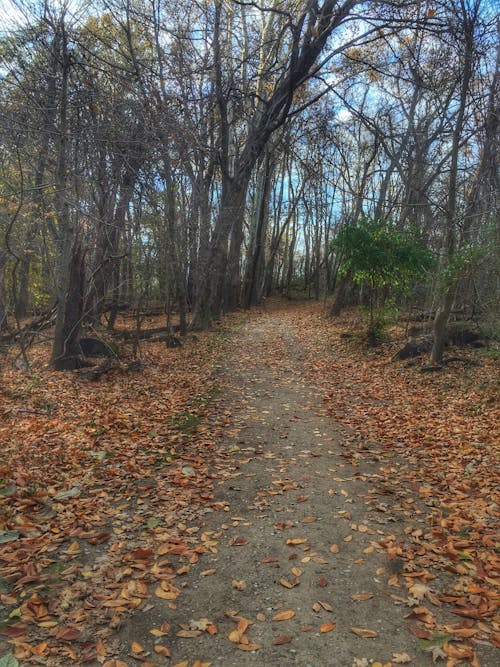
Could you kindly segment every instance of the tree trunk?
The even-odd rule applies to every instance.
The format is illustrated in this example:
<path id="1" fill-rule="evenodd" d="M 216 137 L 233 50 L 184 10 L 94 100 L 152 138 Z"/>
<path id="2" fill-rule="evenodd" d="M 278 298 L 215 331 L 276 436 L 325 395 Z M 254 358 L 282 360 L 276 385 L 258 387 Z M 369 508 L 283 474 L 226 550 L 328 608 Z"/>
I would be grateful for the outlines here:
<path id="1" fill-rule="evenodd" d="M 202 269 L 198 277 L 197 293 L 192 325 L 193 330 L 206 328 L 212 319 L 218 319 L 222 312 L 224 301 L 224 287 L 226 283 L 226 274 L 228 259 L 228 245 L 231 232 L 236 220 L 243 215 L 246 193 L 250 176 L 243 180 L 223 178 L 220 207 L 213 234 L 205 256 L 201 258 L 201 265 Z"/>
<path id="2" fill-rule="evenodd" d="M 57 370 L 70 370 L 79 367 L 79 340 L 82 321 L 84 298 L 85 275 L 84 268 L 84 253 L 81 243 L 78 239 L 71 249 L 66 264 L 59 267 L 62 273 L 59 284 L 60 292 L 51 361 L 53 368 Z"/>

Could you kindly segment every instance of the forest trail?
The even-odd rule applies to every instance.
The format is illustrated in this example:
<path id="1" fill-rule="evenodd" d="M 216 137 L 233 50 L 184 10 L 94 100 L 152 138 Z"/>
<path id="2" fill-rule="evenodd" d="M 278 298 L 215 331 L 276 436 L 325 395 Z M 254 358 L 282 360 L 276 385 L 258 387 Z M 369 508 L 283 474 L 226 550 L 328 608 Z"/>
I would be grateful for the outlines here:
<path id="1" fill-rule="evenodd" d="M 494 360 L 484 357 L 467 371 L 449 367 L 439 375 L 419 374 L 419 367 L 390 363 L 391 343 L 372 353 L 351 338 L 355 319 L 325 320 L 319 304 L 274 304 L 265 310 L 231 316 L 211 331 L 191 336 L 182 348 L 171 350 L 160 342 L 143 343 L 143 368 L 138 374 L 116 369 L 92 384 L 78 373 L 59 374 L 46 367 L 49 349 L 41 347 L 30 374 L 4 368 L 0 438 L 3 455 L 0 483 L 0 666 L 177 667 L 284 667 L 394 667 L 398 664 L 495 667 L 498 663 L 497 589 L 495 441 Z"/>
<path id="2" fill-rule="evenodd" d="M 423 652 L 409 627 L 421 618 L 411 608 L 419 605 L 419 596 L 408 604 L 408 590 L 397 581 L 405 563 L 397 557 L 389 561 L 379 542 L 405 534 L 399 494 L 376 495 L 386 463 L 376 451 L 356 455 L 356 438 L 335 424 L 323 408 L 323 392 L 307 375 L 306 352 L 298 336 L 294 310 L 285 309 L 254 315 L 232 335 L 223 373 L 224 394 L 221 405 L 228 419 L 228 429 L 221 446 L 228 456 L 216 464 L 216 499 L 223 503 L 225 511 L 207 515 L 200 527 L 210 551 L 181 578 L 179 599 L 172 605 L 156 598 L 147 613 L 135 613 L 122 629 L 120 658 L 127 663 L 133 641 L 138 642 L 157 665 L 151 628 L 165 627 L 169 635 L 155 641 L 166 646 L 174 665 L 251 666 L 351 667 L 372 664 L 411 664 L 420 667 L 434 664 L 430 652 Z M 411 529 L 426 528 L 424 511 Z M 494 655 L 488 651 L 481 664 L 494 666 Z M 395 472 L 404 462 L 391 458 L 390 466 Z"/>

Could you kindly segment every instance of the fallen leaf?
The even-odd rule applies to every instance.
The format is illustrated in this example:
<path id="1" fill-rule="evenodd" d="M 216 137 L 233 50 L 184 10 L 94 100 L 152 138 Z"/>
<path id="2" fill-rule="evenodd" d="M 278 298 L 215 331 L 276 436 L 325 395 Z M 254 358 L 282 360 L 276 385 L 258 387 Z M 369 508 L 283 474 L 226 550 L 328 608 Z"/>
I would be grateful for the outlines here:
<path id="1" fill-rule="evenodd" d="M 368 629 L 357 627 L 351 627 L 351 631 L 355 634 L 360 637 L 367 638 L 374 638 L 378 636 L 378 634 L 376 631 Z"/>
<path id="2" fill-rule="evenodd" d="M 275 615 L 270 619 L 273 621 L 281 621 L 288 620 L 294 617 L 296 613 L 295 611 L 291 610 L 286 610 L 281 612 L 280 612 Z"/>
<path id="3" fill-rule="evenodd" d="M 134 641 L 134 642 L 131 643 L 131 649 L 134 654 L 140 654 L 145 652 L 145 650 L 143 646 L 139 643 Z"/>
<path id="4" fill-rule="evenodd" d="M 203 632 L 199 630 L 190 630 L 180 629 L 176 634 L 177 637 L 184 638 L 192 638 L 200 636 Z"/>
<path id="5" fill-rule="evenodd" d="M 292 637 L 289 635 L 278 635 L 273 641 L 274 646 L 275 645 L 281 645 L 289 643 L 292 641 Z"/>
<path id="6" fill-rule="evenodd" d="M 329 621 L 324 623 L 320 626 L 320 632 L 322 633 L 326 633 L 331 631 L 336 628 L 336 623 L 333 621 Z"/>
<path id="7" fill-rule="evenodd" d="M 247 644 L 237 644 L 237 648 L 244 651 L 253 651 L 258 650 L 262 648 L 262 644 L 253 643 L 249 643 Z"/>

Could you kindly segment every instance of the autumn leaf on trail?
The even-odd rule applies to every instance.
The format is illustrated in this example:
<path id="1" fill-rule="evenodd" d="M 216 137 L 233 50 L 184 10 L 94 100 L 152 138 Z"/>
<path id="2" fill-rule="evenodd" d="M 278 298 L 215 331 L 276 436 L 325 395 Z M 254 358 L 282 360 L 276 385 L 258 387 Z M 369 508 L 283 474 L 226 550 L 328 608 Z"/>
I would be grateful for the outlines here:
<path id="1" fill-rule="evenodd" d="M 81 631 L 73 627 L 67 626 L 62 628 L 57 632 L 56 637 L 63 641 L 72 641 L 76 639 L 81 636 Z"/>
<path id="2" fill-rule="evenodd" d="M 156 644 L 154 647 L 154 651 L 158 654 L 163 656 L 164 657 L 170 658 L 171 654 L 168 648 L 162 645 Z"/>
<path id="3" fill-rule="evenodd" d="M 295 538 L 291 539 L 287 539 L 286 541 L 286 544 L 290 546 L 296 546 L 304 544 L 307 542 L 307 539 Z"/>
<path id="4" fill-rule="evenodd" d="M 246 644 L 237 644 L 237 648 L 240 650 L 247 651 L 254 651 L 258 650 L 262 648 L 262 644 L 253 643 L 250 643 Z"/>
<path id="5" fill-rule="evenodd" d="M 140 643 L 136 642 L 132 642 L 131 647 L 131 649 L 132 653 L 136 654 L 140 654 L 145 652 L 145 650 L 144 648 Z"/>
<path id="6" fill-rule="evenodd" d="M 176 634 L 177 637 L 184 638 L 192 638 L 200 636 L 203 632 L 200 630 L 192 630 L 180 629 Z"/>
<path id="7" fill-rule="evenodd" d="M 331 631 L 336 628 L 336 623 L 333 621 L 329 621 L 324 623 L 320 626 L 320 632 L 322 633 L 326 633 Z"/>
<path id="8" fill-rule="evenodd" d="M 249 541 L 248 538 L 244 537 L 238 537 L 236 536 L 231 539 L 229 543 L 230 546 L 242 546 L 247 545 Z"/>
<path id="9" fill-rule="evenodd" d="M 333 544 L 329 547 L 329 551 L 333 554 L 338 554 L 340 550 L 338 545 L 337 544 Z"/>
<path id="10" fill-rule="evenodd" d="M 273 616 L 271 620 L 274 621 L 281 621 L 288 620 L 294 617 L 296 613 L 295 611 L 291 610 L 286 610 L 281 612 L 280 612 Z"/>
<path id="11" fill-rule="evenodd" d="M 374 638 L 378 636 L 378 634 L 376 631 L 368 629 L 357 627 L 351 627 L 351 631 L 355 634 L 360 637 L 367 638 Z"/>
<path id="12" fill-rule="evenodd" d="M 236 590 L 243 591 L 247 590 L 246 589 L 246 582 L 243 580 L 232 580 L 232 588 Z"/>
<path id="13" fill-rule="evenodd" d="M 361 593 L 359 594 L 353 594 L 351 595 L 351 599 L 355 601 L 365 601 L 373 598 L 375 594 L 369 593 Z"/>
<path id="14" fill-rule="evenodd" d="M 275 645 L 281 645 L 289 643 L 292 641 L 292 637 L 289 635 L 278 635 L 273 641 L 274 646 Z"/>
<path id="15" fill-rule="evenodd" d="M 411 662 L 412 658 L 406 653 L 393 653 L 392 660 L 395 664 L 406 664 Z"/>

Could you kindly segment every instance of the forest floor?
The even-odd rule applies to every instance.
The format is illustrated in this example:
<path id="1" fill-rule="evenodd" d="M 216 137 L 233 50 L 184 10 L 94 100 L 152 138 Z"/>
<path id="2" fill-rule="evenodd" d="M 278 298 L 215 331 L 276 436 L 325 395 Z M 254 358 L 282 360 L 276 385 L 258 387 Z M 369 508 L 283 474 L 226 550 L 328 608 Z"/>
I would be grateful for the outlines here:
<path id="1" fill-rule="evenodd" d="M 449 364 L 441 373 L 419 373 L 424 360 L 410 364 L 390 361 L 397 341 L 371 352 L 347 334 L 357 322 L 354 315 L 336 322 L 324 317 L 318 304 L 275 304 L 264 310 L 229 317 L 213 331 L 192 336 L 181 349 L 167 350 L 162 343 L 144 343 L 141 352 L 144 368 L 136 373 L 118 369 L 90 383 L 81 372 L 55 373 L 45 367 L 48 351 L 43 345 L 35 351 L 31 372 L 14 371 L 5 360 L 0 390 L 0 666 L 47 665 L 220 667 L 247 666 L 353 667 L 438 664 L 494 667 L 499 663 L 498 578 L 498 469 L 498 379 L 493 355 L 467 352 L 471 364 Z"/>

